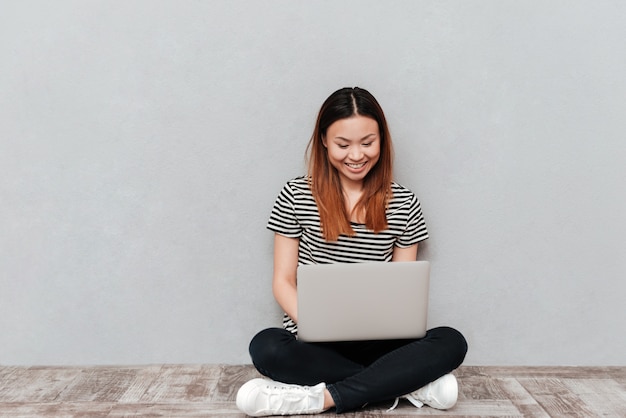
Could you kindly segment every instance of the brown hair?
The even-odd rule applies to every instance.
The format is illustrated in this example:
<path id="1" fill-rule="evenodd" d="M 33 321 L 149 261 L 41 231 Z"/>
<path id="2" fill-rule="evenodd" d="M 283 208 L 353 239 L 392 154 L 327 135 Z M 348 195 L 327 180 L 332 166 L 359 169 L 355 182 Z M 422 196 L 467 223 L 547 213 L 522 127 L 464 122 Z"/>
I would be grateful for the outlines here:
<path id="1" fill-rule="evenodd" d="M 338 120 L 357 115 L 373 118 L 378 123 L 380 140 L 380 153 L 379 160 L 364 179 L 364 193 L 353 209 L 359 217 L 364 216 L 366 228 L 379 232 L 387 228 L 386 209 L 391 193 L 391 185 L 393 174 L 393 153 L 391 139 L 383 110 L 375 98 L 365 89 L 355 88 L 343 88 L 330 95 L 323 104 L 319 112 L 313 134 L 307 147 L 308 169 L 312 192 L 317 204 L 320 215 L 323 236 L 328 241 L 336 241 L 341 234 L 354 235 L 354 231 L 350 223 L 351 214 L 347 213 L 346 206 L 338 172 L 329 161 L 326 148 L 323 143 L 328 127 Z"/>

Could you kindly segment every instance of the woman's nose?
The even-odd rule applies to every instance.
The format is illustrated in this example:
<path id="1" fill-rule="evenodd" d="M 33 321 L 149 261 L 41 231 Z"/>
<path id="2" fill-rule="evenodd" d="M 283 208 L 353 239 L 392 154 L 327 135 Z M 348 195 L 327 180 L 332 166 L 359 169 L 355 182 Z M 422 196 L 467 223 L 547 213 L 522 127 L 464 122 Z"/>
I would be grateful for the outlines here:
<path id="1" fill-rule="evenodd" d="M 360 147 L 358 146 L 354 147 L 351 147 L 350 150 L 349 155 L 350 159 L 355 160 L 353 161 L 358 161 L 362 158 L 363 154 L 363 153 Z"/>

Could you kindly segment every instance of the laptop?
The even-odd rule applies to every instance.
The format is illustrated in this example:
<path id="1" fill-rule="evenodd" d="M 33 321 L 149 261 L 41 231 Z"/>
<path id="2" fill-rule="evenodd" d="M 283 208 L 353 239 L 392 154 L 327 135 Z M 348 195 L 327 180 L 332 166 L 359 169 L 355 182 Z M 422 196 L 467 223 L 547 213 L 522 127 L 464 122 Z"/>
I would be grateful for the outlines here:
<path id="1" fill-rule="evenodd" d="M 413 262 L 378 262 L 302 265 L 298 267 L 297 276 L 298 316 L 298 338 L 303 341 L 317 342 L 420 338 L 426 335 L 430 265 L 428 261 L 415 261 Z"/>

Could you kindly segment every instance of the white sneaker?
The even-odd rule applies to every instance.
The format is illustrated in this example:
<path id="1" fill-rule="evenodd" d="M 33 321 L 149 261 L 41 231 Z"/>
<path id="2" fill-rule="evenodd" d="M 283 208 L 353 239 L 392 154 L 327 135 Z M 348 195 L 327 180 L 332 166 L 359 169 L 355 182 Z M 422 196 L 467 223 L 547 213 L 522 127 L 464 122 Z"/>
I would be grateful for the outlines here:
<path id="1" fill-rule="evenodd" d="M 458 396 L 458 384 L 454 375 L 450 374 L 446 374 L 440 378 L 409 394 L 400 397 L 405 398 L 415 406 L 421 408 L 425 404 L 433 408 L 445 410 L 453 407 L 456 403 Z M 392 410 L 398 405 L 398 397 L 392 407 L 388 410 Z"/>
<path id="2" fill-rule="evenodd" d="M 285 384 L 266 379 L 257 378 L 249 381 L 242 386 L 237 393 L 236 404 L 239 409 L 250 416 L 290 415 L 295 414 L 313 414 L 323 412 L 325 383 L 321 383 L 313 387 Z"/>

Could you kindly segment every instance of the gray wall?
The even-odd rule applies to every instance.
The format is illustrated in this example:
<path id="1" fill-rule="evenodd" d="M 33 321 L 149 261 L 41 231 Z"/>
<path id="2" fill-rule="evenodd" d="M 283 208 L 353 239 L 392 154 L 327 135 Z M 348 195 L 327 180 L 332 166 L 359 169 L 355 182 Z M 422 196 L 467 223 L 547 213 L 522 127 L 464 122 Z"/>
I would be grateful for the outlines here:
<path id="1" fill-rule="evenodd" d="M 0 2 L 0 364 L 248 363 L 247 342 L 258 329 L 279 324 L 279 312 L 270 293 L 272 235 L 264 228 L 273 200 L 285 181 L 304 172 L 303 153 L 321 102 L 338 87 L 358 85 L 369 89 L 381 102 L 389 118 L 397 152 L 397 180 L 418 192 L 432 236 L 419 255 L 432 263 L 431 325 L 448 324 L 463 330 L 471 344 L 466 364 L 521 365 L 626 365 L 624 237 L 626 233 L 626 145 L 626 3 L 619 1 L 211 1 L 17 1 Z"/>

